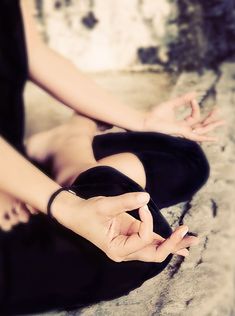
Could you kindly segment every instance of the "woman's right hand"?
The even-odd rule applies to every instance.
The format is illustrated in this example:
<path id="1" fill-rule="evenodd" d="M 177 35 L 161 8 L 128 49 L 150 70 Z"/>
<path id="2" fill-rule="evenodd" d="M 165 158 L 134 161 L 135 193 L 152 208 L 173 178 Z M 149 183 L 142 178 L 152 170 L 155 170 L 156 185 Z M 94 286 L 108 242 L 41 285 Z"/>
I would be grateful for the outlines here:
<path id="1" fill-rule="evenodd" d="M 127 193 L 119 196 L 109 197 L 99 196 L 85 200 L 65 191 L 60 193 L 53 202 L 52 207 L 52 212 L 54 216 L 61 224 L 90 241 L 103 251 L 104 251 L 109 258 L 117 262 L 133 260 L 139 260 L 147 262 L 161 262 L 171 253 L 187 256 L 188 252 L 187 247 L 198 243 L 198 238 L 193 236 L 183 237 L 187 232 L 188 228 L 184 225 L 177 228 L 167 240 L 153 232 L 153 221 L 152 216 L 146 205 L 149 201 L 149 197 L 148 193 Z M 139 208 L 140 221 L 125 212 L 130 211 Z"/>

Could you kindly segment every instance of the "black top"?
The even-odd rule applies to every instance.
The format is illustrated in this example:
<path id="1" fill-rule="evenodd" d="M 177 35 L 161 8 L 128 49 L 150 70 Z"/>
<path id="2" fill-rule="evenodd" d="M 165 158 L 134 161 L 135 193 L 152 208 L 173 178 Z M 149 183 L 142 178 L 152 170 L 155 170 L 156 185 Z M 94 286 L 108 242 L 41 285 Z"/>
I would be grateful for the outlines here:
<path id="1" fill-rule="evenodd" d="M 27 54 L 26 47 L 23 20 L 19 0 L 0 0 L 1 7 L 0 14 L 0 99 L 0 134 L 17 149 L 23 153 L 24 121 L 24 111 L 23 90 L 28 74 Z"/>

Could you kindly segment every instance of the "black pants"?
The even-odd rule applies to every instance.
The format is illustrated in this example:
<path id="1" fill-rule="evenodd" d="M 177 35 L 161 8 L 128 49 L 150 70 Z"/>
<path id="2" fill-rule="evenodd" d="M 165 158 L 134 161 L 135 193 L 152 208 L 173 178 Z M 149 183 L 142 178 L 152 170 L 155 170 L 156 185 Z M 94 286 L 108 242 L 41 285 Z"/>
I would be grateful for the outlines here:
<path id="1" fill-rule="evenodd" d="M 90 304 L 102 300 L 106 300 L 121 296 L 138 287 L 146 280 L 161 272 L 171 259 L 171 254 L 163 263 L 148 263 L 137 261 L 115 263 L 91 243 L 63 227 L 42 214 L 32 217 L 27 225 L 20 224 L 9 232 L 0 232 L 0 314 L 7 315 L 40 312 L 52 309 L 68 308 L 69 309 Z M 122 152 L 130 152 L 136 154 L 143 163 L 147 178 L 146 192 L 148 191 L 159 209 L 190 199 L 195 192 L 201 188 L 208 178 L 209 174 L 209 166 L 203 151 L 197 143 L 184 139 L 151 132 L 130 132 L 126 133 L 112 133 L 95 136 L 93 143 L 93 148 L 96 159 Z M 169 230 L 168 224 L 163 224 L 162 231 Z"/>

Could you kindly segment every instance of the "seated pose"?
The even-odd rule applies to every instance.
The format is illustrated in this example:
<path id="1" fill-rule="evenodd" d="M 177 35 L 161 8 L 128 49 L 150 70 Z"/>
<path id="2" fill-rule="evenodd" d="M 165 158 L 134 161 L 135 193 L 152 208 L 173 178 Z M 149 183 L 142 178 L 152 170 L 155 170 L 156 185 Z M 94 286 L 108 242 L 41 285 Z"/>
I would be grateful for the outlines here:
<path id="1" fill-rule="evenodd" d="M 133 109 L 122 103 L 103 90 L 73 66 L 70 62 L 48 48 L 39 38 L 32 17 L 31 1 L 9 0 L 1 2 L 0 19 L 0 82 L 1 92 L 0 119 L 0 149 L 2 153 L 0 162 L 0 315 L 42 312 L 53 309 L 69 309 L 119 297 L 138 287 L 146 280 L 158 274 L 167 266 L 173 255 L 189 256 L 189 247 L 198 243 L 198 237 L 190 236 L 187 225 L 180 225 L 173 232 L 162 213 L 161 209 L 189 199 L 204 185 L 209 175 L 209 163 L 198 142 L 217 140 L 207 133 L 225 122 L 218 118 L 218 112 L 215 107 L 205 118 L 201 118 L 195 92 L 161 104 L 146 112 Z M 28 78 L 75 111 L 74 116 L 65 123 L 50 130 L 34 135 L 24 143 L 23 88 Z M 99 133 L 97 121 L 120 127 L 127 131 L 114 133 Z M 192 109 L 190 115 L 181 120 L 176 120 L 175 111 L 179 106 L 188 106 Z"/>

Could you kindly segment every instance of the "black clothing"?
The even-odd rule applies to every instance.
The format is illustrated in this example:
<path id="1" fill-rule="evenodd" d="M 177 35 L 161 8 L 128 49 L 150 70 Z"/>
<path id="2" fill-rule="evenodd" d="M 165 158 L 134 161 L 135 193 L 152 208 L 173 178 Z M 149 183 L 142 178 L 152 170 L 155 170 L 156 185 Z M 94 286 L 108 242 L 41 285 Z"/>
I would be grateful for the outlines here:
<path id="1" fill-rule="evenodd" d="M 0 14 L 0 92 L 1 96 L 0 115 L 0 134 L 17 149 L 22 152 L 23 150 L 24 122 L 23 91 L 28 74 L 27 55 L 22 16 L 18 0 L 0 0 L 1 7 Z"/>
<path id="2" fill-rule="evenodd" d="M 87 305 L 93 303 L 118 297 L 141 285 L 144 281 L 158 274 L 170 261 L 171 255 L 162 263 L 147 263 L 136 261 L 116 263 L 110 260 L 107 256 L 91 243 L 56 223 L 45 215 L 41 214 L 32 217 L 29 223 L 16 226 L 12 231 L 7 233 L 1 232 L 0 237 L 1 246 L 0 259 L 0 278 L 2 295 L 0 299 L 3 315 L 41 312 L 52 309 L 69 309 Z M 147 189 L 156 205 L 150 208 L 154 221 L 154 231 L 165 237 L 169 236 L 171 229 L 158 209 L 189 199 L 205 182 L 209 175 L 209 166 L 204 154 L 197 143 L 187 140 L 158 133 L 148 133 L 130 132 L 128 133 L 112 133 L 95 136 L 93 144 L 93 149 L 97 159 L 119 152 L 133 152 L 139 157 L 144 165 L 147 177 Z M 111 168 L 109 173 L 100 173 L 98 169 L 92 168 L 82 174 L 75 180 L 73 190 L 77 192 L 79 196 L 86 198 L 97 195 L 116 195 L 127 192 L 140 191 L 140 186 L 132 180 Z M 82 191 L 79 185 L 90 184 Z M 136 211 L 129 213 L 133 216 L 137 216 Z"/>
<path id="3" fill-rule="evenodd" d="M 131 290 L 139 286 L 146 280 L 161 272 L 171 259 L 171 254 L 163 263 L 148 263 L 137 261 L 124 262 L 118 263 L 111 260 L 100 250 L 90 242 L 70 231 L 43 214 L 31 216 L 29 223 L 16 226 L 9 232 L 0 231 L 0 315 L 20 314 L 41 312 L 52 309 L 69 309 L 90 304 L 102 300 L 111 299 L 126 294 Z M 169 236 L 171 229 L 159 209 L 190 199 L 195 192 L 205 183 L 209 175 L 209 166 L 203 151 L 197 143 L 184 139 L 153 132 L 128 132 L 126 133 L 110 133 L 94 136 L 93 149 L 96 159 L 122 152 L 131 152 L 138 156 L 144 166 L 147 180 L 146 190 L 150 193 L 152 200 L 149 205 L 154 219 L 154 230 L 165 237 Z M 18 0 L 0 0 L 1 5 L 0 18 L 0 85 L 2 97 L 2 102 L 0 106 L 0 123 L 1 133 L 11 144 L 24 153 L 23 142 L 23 125 L 24 127 L 22 96 L 24 84 L 27 77 L 27 59 L 23 34 L 23 26 Z M 78 195 L 86 198 L 97 195 L 116 195 L 127 192 L 143 190 L 139 185 L 129 178 L 112 168 L 92 168 L 80 175 L 73 184 Z M 129 213 L 138 218 L 136 210 Z"/>
<path id="4" fill-rule="evenodd" d="M 102 135 L 98 135 L 94 137 L 93 146 L 94 155 L 97 160 L 107 156 L 123 152 L 130 152 L 135 154 L 141 161 L 144 166 L 146 175 L 146 191 L 150 193 L 158 207 L 160 209 L 185 201 L 191 198 L 207 180 L 209 176 L 209 165 L 206 157 L 200 146 L 195 142 L 183 138 L 166 135 L 161 133 L 149 132 L 129 132 L 127 133 L 109 133 Z"/>

